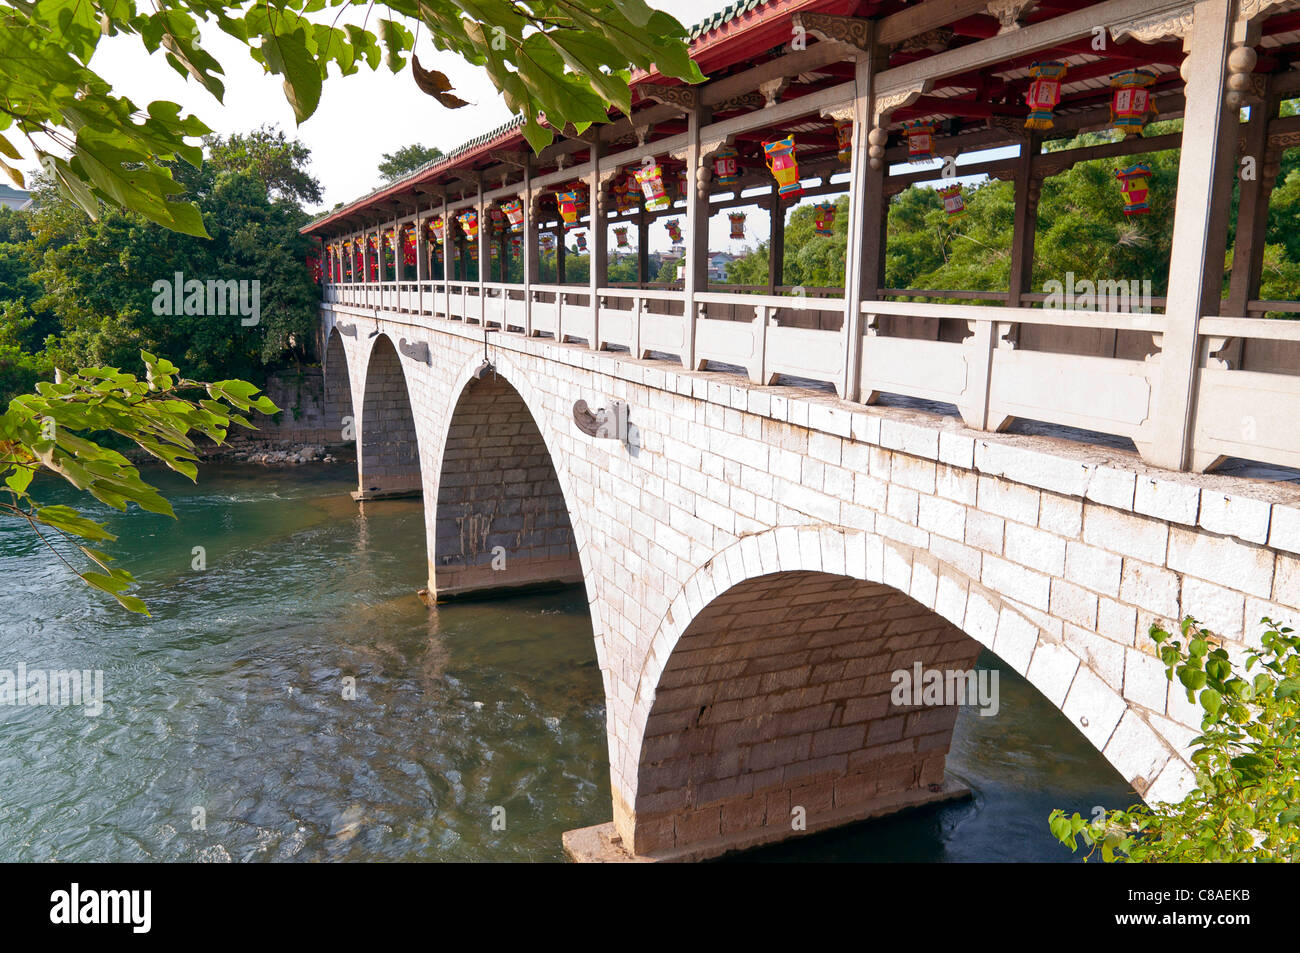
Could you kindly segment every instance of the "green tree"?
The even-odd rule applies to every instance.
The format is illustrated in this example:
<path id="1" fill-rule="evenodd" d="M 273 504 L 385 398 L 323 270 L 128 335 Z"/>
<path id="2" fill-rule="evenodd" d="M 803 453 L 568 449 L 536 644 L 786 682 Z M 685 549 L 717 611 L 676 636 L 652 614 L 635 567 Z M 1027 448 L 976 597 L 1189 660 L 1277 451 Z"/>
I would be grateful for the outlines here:
<path id="1" fill-rule="evenodd" d="M 447 107 L 465 107 L 441 72 L 421 69 L 414 56 L 415 28 L 423 27 L 433 46 L 484 67 L 512 111 L 522 116 L 525 138 L 539 151 L 569 122 L 579 131 L 607 119 L 610 105 L 630 114 L 629 67 L 655 68 L 661 73 L 694 82 L 704 79 L 683 42 L 686 31 L 675 19 L 634 0 L 482 0 L 467 8 L 456 0 L 392 0 L 376 5 L 367 0 L 339 0 L 345 10 L 325 12 L 323 0 L 287 0 L 250 5 L 220 0 L 159 0 L 147 9 L 112 1 L 14 3 L 0 8 L 0 165 L 20 187 L 25 177 L 10 163 L 23 157 L 14 144 L 24 140 L 61 192 L 95 218 L 102 203 L 133 209 L 158 224 L 193 235 L 206 235 L 198 207 L 179 197 L 183 189 L 166 162 L 179 159 L 197 167 L 202 160 L 198 139 L 212 131 L 197 116 L 182 114 L 179 104 L 155 100 L 142 108 L 120 95 L 90 66 L 102 36 L 137 36 L 148 54 L 162 50 L 167 63 L 221 101 L 224 96 L 223 67 L 200 42 L 200 21 L 216 28 L 245 45 L 254 61 L 283 80 L 284 92 L 300 123 L 315 113 L 331 63 L 343 75 L 383 64 L 396 74 L 410 63 L 415 84 Z M 361 23 L 339 22 L 343 12 L 355 12 Z"/>
<path id="2" fill-rule="evenodd" d="M 1204 714 L 1191 759 L 1197 786 L 1177 804 L 1138 805 L 1087 819 L 1055 809 L 1048 820 L 1052 834 L 1074 851 L 1086 846 L 1090 858 L 1099 851 L 1104 861 L 1153 862 L 1300 861 L 1300 636 L 1268 619 L 1258 647 L 1247 650 L 1241 671 L 1216 636 L 1188 617 L 1176 637 L 1154 624 L 1149 632 L 1172 683 L 1175 678 Z"/>
<path id="3" fill-rule="evenodd" d="M 388 183 L 394 181 L 445 155 L 439 147 L 430 147 L 418 144 L 411 144 L 399 148 L 392 153 L 383 153 L 382 160 L 378 166 L 383 182 Z"/>

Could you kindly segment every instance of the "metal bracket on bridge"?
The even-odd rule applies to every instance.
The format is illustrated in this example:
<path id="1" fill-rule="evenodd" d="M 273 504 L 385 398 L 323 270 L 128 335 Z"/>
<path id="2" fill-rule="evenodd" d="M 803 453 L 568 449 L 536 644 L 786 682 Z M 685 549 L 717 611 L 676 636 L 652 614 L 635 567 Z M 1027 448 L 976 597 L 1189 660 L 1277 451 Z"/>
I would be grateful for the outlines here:
<path id="1" fill-rule="evenodd" d="M 573 415 L 579 429 L 588 435 L 601 439 L 617 439 L 625 442 L 628 437 L 628 405 L 622 401 L 611 401 L 608 407 L 602 407 L 593 412 L 589 408 L 586 400 L 578 400 L 573 406 Z"/>
<path id="2" fill-rule="evenodd" d="M 421 363 L 427 364 L 431 364 L 430 353 L 430 348 L 428 343 L 423 341 L 419 342 L 409 342 L 404 338 L 400 338 L 398 348 L 400 353 Z"/>

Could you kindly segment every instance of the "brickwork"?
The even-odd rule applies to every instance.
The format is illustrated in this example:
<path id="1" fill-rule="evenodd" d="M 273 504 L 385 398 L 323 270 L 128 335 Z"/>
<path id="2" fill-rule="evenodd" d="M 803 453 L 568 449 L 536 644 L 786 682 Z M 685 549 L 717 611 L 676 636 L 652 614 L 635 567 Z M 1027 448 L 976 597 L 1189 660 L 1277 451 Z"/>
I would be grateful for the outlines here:
<path id="1" fill-rule="evenodd" d="M 420 490 L 422 486 L 418 446 L 412 406 L 403 369 L 393 343 L 386 337 L 378 337 L 364 379 L 361 438 L 359 461 L 359 492 L 370 495 L 384 495 Z"/>
<path id="2" fill-rule="evenodd" d="M 501 377 L 470 380 L 457 403 L 448 428 L 438 485 L 433 576 L 438 597 L 553 583 L 581 583 L 583 578 L 567 507 L 549 453 L 534 420 L 518 392 Z"/>
<path id="3" fill-rule="evenodd" d="M 660 677 L 646 727 L 637 792 L 634 848 L 638 855 L 694 847 L 768 829 L 771 841 L 796 834 L 791 811 L 802 806 L 810 829 L 828 815 L 848 816 L 886 798 L 940 784 L 957 708 L 893 704 L 894 673 L 920 663 L 927 669 L 969 670 L 982 647 L 930 609 L 891 587 L 824 573 L 794 572 L 761 576 L 728 589 L 691 621 Z"/>
<path id="4" fill-rule="evenodd" d="M 1130 455 L 1051 439 L 975 432 L 928 414 L 854 404 L 794 387 L 758 387 L 730 374 L 665 370 L 665 365 L 519 335 L 492 335 L 492 359 L 528 409 L 551 459 L 571 519 L 606 690 L 613 813 L 625 842 L 635 843 L 648 726 L 662 675 L 674 664 L 679 639 L 716 598 L 751 579 L 778 572 L 823 573 L 888 586 L 941 617 L 1025 675 L 1148 800 L 1178 799 L 1191 782 L 1185 759 L 1198 714 L 1163 676 L 1146 637 L 1148 625 L 1193 613 L 1221 631 L 1237 654 L 1258 636 L 1261 615 L 1300 622 L 1300 487 L 1152 470 Z M 385 313 L 381 328 L 371 312 L 337 305 L 322 308 L 327 331 L 340 321 L 353 395 L 371 392 L 368 367 L 382 347 L 406 374 L 426 500 L 434 500 L 456 407 L 483 354 L 481 328 L 422 316 L 422 327 L 393 325 L 404 317 Z M 575 426 L 571 409 L 578 398 L 598 405 L 608 397 L 628 402 L 641 447 L 586 436 Z M 429 341 L 429 363 L 396 354 L 388 335 Z M 436 540 L 436 505 L 425 506 L 429 540 Z M 396 408 L 364 407 L 363 420 Z"/>

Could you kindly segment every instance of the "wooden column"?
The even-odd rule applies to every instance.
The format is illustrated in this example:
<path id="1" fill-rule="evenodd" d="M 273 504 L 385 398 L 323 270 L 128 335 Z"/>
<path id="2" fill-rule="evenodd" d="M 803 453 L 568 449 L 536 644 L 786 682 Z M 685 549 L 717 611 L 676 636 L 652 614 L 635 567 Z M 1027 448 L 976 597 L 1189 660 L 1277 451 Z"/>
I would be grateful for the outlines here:
<path id="1" fill-rule="evenodd" d="M 1200 316 L 1217 314 L 1219 310 L 1238 111 L 1225 106 L 1226 59 L 1234 16 L 1235 0 L 1203 0 L 1195 6 L 1182 73 L 1186 84 L 1186 101 L 1171 252 L 1169 289 L 1160 359 L 1162 373 L 1158 391 L 1155 395 L 1155 432 L 1152 441 L 1141 448 L 1148 463 L 1172 469 L 1187 469 L 1189 462 L 1192 413 L 1199 360 L 1198 325 Z"/>
<path id="2" fill-rule="evenodd" d="M 644 201 L 642 197 L 638 210 L 637 226 L 638 232 L 638 285 L 643 287 L 651 280 L 648 274 L 649 262 L 648 233 L 648 225 Z"/>
<path id="3" fill-rule="evenodd" d="M 1038 204 L 1042 181 L 1038 174 L 1038 154 L 1040 141 L 1038 134 L 1031 132 L 1027 141 L 1021 144 L 1021 153 L 1014 177 L 1014 219 L 1008 292 L 1008 307 L 1020 307 L 1022 294 L 1031 293 Z"/>
<path id="4" fill-rule="evenodd" d="M 537 218 L 534 207 L 535 197 L 532 187 L 532 159 L 526 159 L 524 169 L 524 192 L 521 197 L 524 213 L 522 248 L 522 265 L 525 306 L 525 332 L 530 338 L 533 334 L 532 313 L 532 285 L 538 282 L 538 237 Z"/>
<path id="5" fill-rule="evenodd" d="M 592 329 L 590 347 L 594 350 L 600 350 L 600 302 L 597 292 L 606 282 L 606 233 L 604 199 L 602 194 L 599 164 L 601 148 L 600 138 L 598 134 L 593 138 L 590 150 L 591 170 L 588 181 L 589 237 L 588 247 L 589 267 L 588 290 Z M 640 354 L 633 354 L 633 358 L 639 358 Z"/>
<path id="6" fill-rule="evenodd" d="M 566 253 L 564 223 L 562 219 L 554 230 L 556 250 L 556 284 L 561 285 L 566 283 L 565 259 Z"/>
<path id="7" fill-rule="evenodd" d="M 784 229 L 784 211 L 779 193 L 779 185 L 774 181 L 771 187 L 771 194 L 769 208 L 769 268 L 767 294 L 775 294 L 776 287 L 783 283 Z"/>
<path id="8" fill-rule="evenodd" d="M 838 117 L 851 119 L 853 125 L 847 230 L 845 304 L 843 328 L 844 373 L 837 389 L 845 400 L 860 400 L 860 388 L 864 323 L 861 306 L 864 301 L 874 299 L 879 285 L 880 238 L 883 234 L 879 222 L 888 204 L 883 192 L 883 168 L 873 169 L 869 160 L 868 135 L 872 120 L 874 56 L 865 50 L 855 59 L 855 81 L 856 93 L 850 116 Z M 874 38 L 874 23 L 867 27 Z"/>
<path id="9" fill-rule="evenodd" d="M 449 321 L 452 317 L 450 303 L 450 282 L 452 274 L 451 247 L 451 231 L 449 219 L 450 215 L 447 196 L 444 192 L 442 206 L 443 231 L 442 252 L 444 295 L 444 315 Z"/>
<path id="10" fill-rule="evenodd" d="M 686 156 L 687 206 L 683 293 L 683 317 L 685 324 L 685 352 L 682 356 L 683 366 L 689 370 L 697 370 L 696 347 L 696 328 L 699 311 L 695 298 L 697 293 L 708 288 L 708 261 L 710 214 L 710 178 L 699 130 L 711 120 L 711 111 L 704 107 L 696 107 L 688 113 L 688 144 Z"/>
<path id="11" fill-rule="evenodd" d="M 1278 172 L 1277 157 L 1268 146 L 1268 124 L 1278 115 L 1279 97 L 1269 94 L 1263 103 L 1250 106 L 1250 118 L 1245 131 L 1245 149 L 1242 158 L 1251 157 L 1254 161 L 1254 179 L 1240 181 L 1240 197 L 1227 308 L 1228 315 L 1249 317 L 1247 302 L 1258 299 L 1265 248 L 1269 201 Z"/>
<path id="12" fill-rule="evenodd" d="M 477 272 L 480 319 L 481 324 L 486 325 L 487 308 L 485 282 L 490 276 L 490 230 L 487 219 L 482 176 L 480 172 L 476 177 L 477 183 L 476 207 L 478 218 L 477 255 Z"/>

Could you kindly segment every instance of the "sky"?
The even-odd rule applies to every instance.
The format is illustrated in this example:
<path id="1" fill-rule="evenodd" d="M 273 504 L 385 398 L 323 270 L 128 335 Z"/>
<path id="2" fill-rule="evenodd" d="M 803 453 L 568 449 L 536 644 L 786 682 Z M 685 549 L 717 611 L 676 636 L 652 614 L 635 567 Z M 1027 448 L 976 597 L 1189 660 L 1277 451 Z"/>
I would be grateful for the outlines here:
<path id="1" fill-rule="evenodd" d="M 449 150 L 508 121 L 512 116 L 484 71 L 451 54 L 435 51 L 427 36 L 417 37 L 416 50 L 424 66 L 446 72 L 457 94 L 473 105 L 448 111 L 416 88 L 408 69 L 395 75 L 382 65 L 376 72 L 364 67 L 348 78 L 330 74 L 317 112 L 299 127 L 282 92 L 281 82 L 250 58 L 247 49 L 215 28 L 203 31 L 204 45 L 225 69 L 226 96 L 220 103 L 196 83 L 177 74 L 160 55 L 146 56 L 138 37 L 104 37 L 90 65 L 113 85 L 116 94 L 128 96 L 139 106 L 158 99 L 177 102 L 220 134 L 244 132 L 263 124 L 275 124 L 303 142 L 312 152 L 310 171 L 321 183 L 324 197 L 320 210 L 357 198 L 379 185 L 378 165 L 383 155 L 414 142 Z M 719 213 L 711 220 L 710 249 L 736 252 L 768 239 L 768 215 L 756 207 L 748 210 L 744 240 L 730 240 L 727 216 Z M 728 5 L 722 0 L 651 0 L 652 5 L 669 13 L 689 27 Z M 651 249 L 664 250 L 670 243 L 661 220 L 651 227 Z M 25 164 L 24 171 L 36 171 L 35 161 Z"/>

